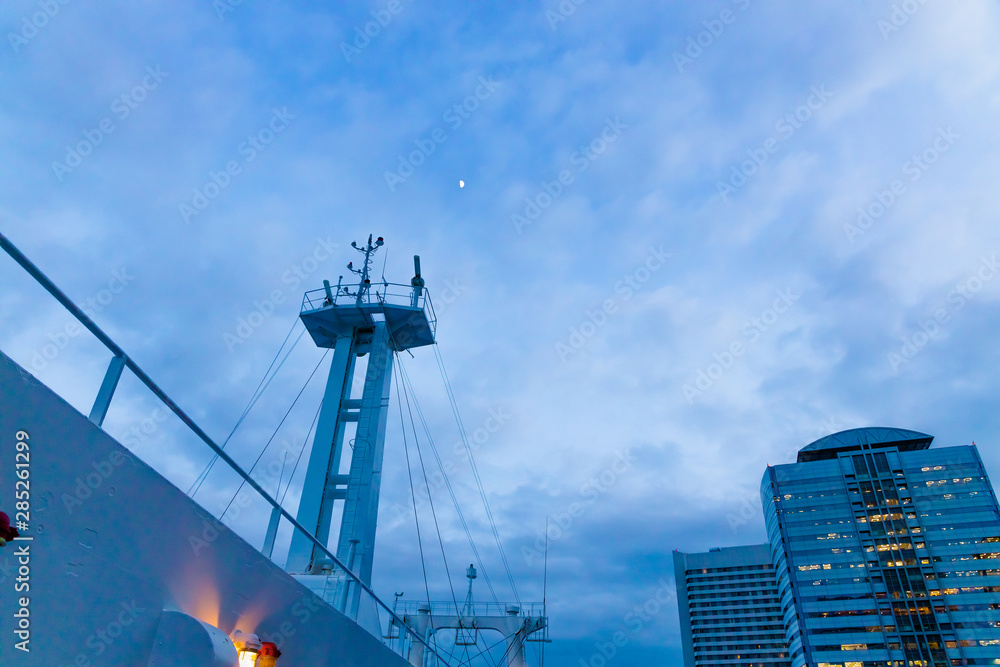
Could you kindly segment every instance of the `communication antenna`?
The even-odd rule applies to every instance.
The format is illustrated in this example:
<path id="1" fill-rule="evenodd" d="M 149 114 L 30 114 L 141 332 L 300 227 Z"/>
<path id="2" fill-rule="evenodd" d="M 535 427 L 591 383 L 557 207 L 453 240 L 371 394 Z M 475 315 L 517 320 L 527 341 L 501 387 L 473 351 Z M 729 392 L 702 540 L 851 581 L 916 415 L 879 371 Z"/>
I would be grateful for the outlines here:
<path id="1" fill-rule="evenodd" d="M 543 560 L 543 611 L 542 616 L 547 619 L 547 569 L 548 533 L 548 529 L 549 517 L 546 515 L 545 538 L 545 546 Z M 542 667 L 544 667 L 544 657 L 545 641 L 541 642 L 541 659 Z M 546 623 L 544 630 L 544 639 L 548 640 L 548 624 Z"/>
<path id="2" fill-rule="evenodd" d="M 420 264 L 420 259 L 419 255 L 414 255 L 414 276 L 411 280 L 411 285 L 413 289 L 411 298 L 413 307 L 417 307 L 418 303 L 423 292 L 425 282 L 421 275 Z"/>
<path id="3" fill-rule="evenodd" d="M 353 262 L 349 262 L 347 268 L 353 273 L 361 277 L 356 294 L 352 294 L 345 289 L 345 294 L 356 297 L 356 302 L 359 306 L 364 302 L 370 287 L 370 267 L 372 263 L 371 257 L 384 243 L 383 237 L 378 237 L 374 243 L 372 241 L 371 233 L 366 246 L 359 247 L 356 242 L 352 241 L 350 245 L 365 256 L 362 264 L 362 268 L 358 269 L 353 267 Z"/>

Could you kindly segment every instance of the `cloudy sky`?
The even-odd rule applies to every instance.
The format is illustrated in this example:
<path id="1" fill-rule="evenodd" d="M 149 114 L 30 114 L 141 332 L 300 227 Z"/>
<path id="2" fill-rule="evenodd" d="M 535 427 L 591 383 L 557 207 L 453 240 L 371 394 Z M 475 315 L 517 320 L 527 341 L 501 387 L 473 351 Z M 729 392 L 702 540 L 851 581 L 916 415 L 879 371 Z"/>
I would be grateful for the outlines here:
<path id="1" fill-rule="evenodd" d="M 550 666 L 586 664 L 617 630 L 627 633 L 616 666 L 681 663 L 674 601 L 638 625 L 627 615 L 672 584 L 671 553 L 764 541 L 757 489 L 766 464 L 792 461 L 798 448 L 829 432 L 874 424 L 933 433 L 938 446 L 977 442 L 990 473 L 1000 479 L 995 379 L 998 361 L 1000 110 L 1000 8 L 987 0 L 835 3 L 745 0 L 690 2 L 373 2 L 336 10 L 308 2 L 132 2 L 96 7 L 80 2 L 10 0 L 0 6 L 0 228 L 219 441 L 229 434 L 296 318 L 302 292 L 346 273 L 351 241 L 381 234 L 387 280 L 408 283 L 417 253 L 439 317 L 438 341 L 468 432 L 480 431 L 478 467 L 523 601 L 542 599 L 543 566 L 537 547 L 549 515 Z M 67 335 L 65 313 L 9 260 L 0 261 L 0 347 L 84 411 L 92 401 L 109 357 L 89 335 Z M 472 475 L 453 447 L 459 438 L 432 349 L 402 358 L 443 459 L 455 461 L 454 485 L 499 598 L 512 598 Z M 385 598 L 400 590 L 417 600 L 423 587 L 398 418 L 389 426 L 375 587 Z M 156 403 L 127 376 L 106 426 L 185 490 L 209 459 L 171 420 L 157 420 Z M 323 354 L 304 338 L 227 448 L 249 468 Z M 282 461 L 281 442 L 299 452 L 318 404 L 327 357 L 259 464 Z M 433 497 L 458 596 L 471 552 L 449 497 L 438 489 Z M 420 513 L 433 597 L 451 598 L 427 506 Z M 196 498 L 217 512 L 235 492 L 233 478 L 215 470 Z M 260 520 L 247 512 L 233 522 L 251 538 L 261 534 Z M 286 500 L 294 508 L 304 462 Z"/>

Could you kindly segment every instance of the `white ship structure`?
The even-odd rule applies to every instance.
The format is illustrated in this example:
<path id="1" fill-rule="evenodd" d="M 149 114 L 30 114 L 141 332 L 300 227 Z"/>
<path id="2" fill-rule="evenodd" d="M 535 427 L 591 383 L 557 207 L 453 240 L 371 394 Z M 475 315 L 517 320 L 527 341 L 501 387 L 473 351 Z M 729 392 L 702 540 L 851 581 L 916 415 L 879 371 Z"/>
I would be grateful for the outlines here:
<path id="1" fill-rule="evenodd" d="M 472 589 L 483 562 L 468 567 L 465 603 L 418 600 L 385 602 L 372 591 L 372 575 L 386 429 L 397 356 L 413 349 L 435 345 L 436 317 L 415 256 L 415 275 L 408 285 L 371 281 L 370 267 L 383 239 L 352 246 L 362 255 L 354 278 L 305 293 L 299 318 L 316 346 L 332 351 L 332 360 L 307 459 L 302 492 L 294 516 L 215 441 L 123 350 L 2 234 L 0 247 L 110 352 L 111 359 L 91 411 L 84 415 L 0 350 L 0 505 L 19 534 L 0 549 L 0 665 L 51 667 L 129 666 L 146 667 L 397 667 L 435 665 L 528 665 L 527 642 L 536 642 L 542 661 L 549 631 L 544 604 L 475 602 Z M 130 373 L 213 454 L 213 464 L 227 468 L 268 512 L 259 518 L 267 527 L 261 544 L 251 544 L 193 499 L 209 470 L 185 493 L 102 429 L 123 372 Z M 292 531 L 285 567 L 271 560 L 280 533 Z M 362 394 L 352 395 L 356 361 L 367 355 Z M 339 518 L 339 535 L 329 534 Z"/>

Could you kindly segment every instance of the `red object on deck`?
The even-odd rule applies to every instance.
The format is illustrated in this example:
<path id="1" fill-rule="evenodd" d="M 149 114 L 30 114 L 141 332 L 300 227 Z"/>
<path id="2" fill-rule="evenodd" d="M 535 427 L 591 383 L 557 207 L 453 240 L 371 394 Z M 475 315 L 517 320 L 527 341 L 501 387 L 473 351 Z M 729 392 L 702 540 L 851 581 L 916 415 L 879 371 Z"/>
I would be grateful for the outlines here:
<path id="1" fill-rule="evenodd" d="M 5 541 L 10 541 L 19 535 L 18 531 L 11 527 L 9 516 L 5 512 L 0 512 L 0 537 Z"/>

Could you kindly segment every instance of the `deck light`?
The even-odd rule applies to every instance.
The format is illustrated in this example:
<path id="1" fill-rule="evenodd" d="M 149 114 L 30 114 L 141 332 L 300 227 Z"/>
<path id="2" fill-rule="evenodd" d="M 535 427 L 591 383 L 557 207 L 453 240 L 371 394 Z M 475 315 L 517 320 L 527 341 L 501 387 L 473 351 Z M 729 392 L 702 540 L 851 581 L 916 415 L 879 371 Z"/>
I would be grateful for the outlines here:
<path id="1" fill-rule="evenodd" d="M 255 667 L 257 664 L 258 655 L 261 651 L 262 645 L 257 635 L 236 630 L 234 635 L 233 642 L 237 650 L 239 661 L 239 667 Z"/>
<path id="2" fill-rule="evenodd" d="M 263 642 L 260 652 L 256 667 L 276 667 L 277 661 L 281 654 L 274 642 Z"/>

